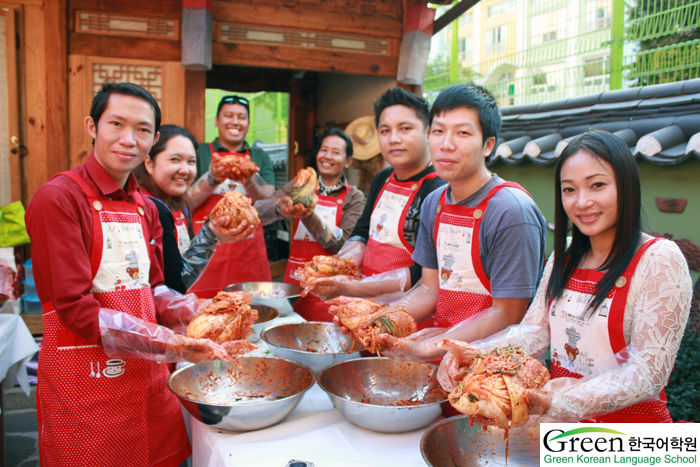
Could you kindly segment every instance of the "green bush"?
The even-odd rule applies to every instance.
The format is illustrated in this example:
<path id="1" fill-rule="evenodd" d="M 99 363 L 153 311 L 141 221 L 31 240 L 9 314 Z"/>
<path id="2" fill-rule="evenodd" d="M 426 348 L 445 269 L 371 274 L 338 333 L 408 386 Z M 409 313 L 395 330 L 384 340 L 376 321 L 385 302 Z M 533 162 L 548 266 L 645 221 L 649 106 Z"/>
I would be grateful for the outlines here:
<path id="1" fill-rule="evenodd" d="M 700 423 L 700 376 L 698 372 L 698 356 L 700 356 L 700 337 L 694 336 L 691 329 L 686 329 L 666 391 L 669 412 L 674 421 L 685 420 L 683 421 Z"/>

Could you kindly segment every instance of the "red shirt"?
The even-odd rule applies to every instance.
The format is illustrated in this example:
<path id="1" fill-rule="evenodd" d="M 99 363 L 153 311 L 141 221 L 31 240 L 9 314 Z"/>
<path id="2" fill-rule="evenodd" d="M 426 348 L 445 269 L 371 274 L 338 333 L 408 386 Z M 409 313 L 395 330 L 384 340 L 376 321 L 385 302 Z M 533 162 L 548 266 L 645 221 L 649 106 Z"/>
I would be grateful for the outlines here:
<path id="1" fill-rule="evenodd" d="M 50 180 L 35 193 L 26 211 L 26 226 L 31 240 L 34 277 L 38 295 L 42 303 L 53 302 L 59 320 L 69 329 L 88 342 L 96 344 L 101 343 L 98 316 L 101 304 L 91 295 L 92 277 L 90 258 L 93 242 L 93 223 L 92 212 L 83 190 L 69 178 L 61 176 Z M 92 153 L 85 163 L 72 170 L 92 188 L 99 199 L 129 202 L 135 204 L 134 195 L 138 188 L 135 177 L 130 174 L 124 190 L 107 174 Z M 156 208 L 151 200 L 146 199 L 144 208 L 147 227 L 151 238 L 145 241 L 155 241 L 155 257 L 151 256 L 150 281 L 152 287 L 163 284 L 162 229 Z"/>

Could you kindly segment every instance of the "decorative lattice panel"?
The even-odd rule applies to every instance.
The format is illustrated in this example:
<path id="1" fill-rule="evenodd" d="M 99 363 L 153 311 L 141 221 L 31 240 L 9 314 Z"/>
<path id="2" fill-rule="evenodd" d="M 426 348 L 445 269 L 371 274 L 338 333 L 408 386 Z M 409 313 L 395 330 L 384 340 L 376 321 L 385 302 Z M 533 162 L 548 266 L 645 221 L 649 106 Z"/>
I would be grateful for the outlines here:
<path id="1" fill-rule="evenodd" d="M 136 84 L 148 90 L 154 97 L 162 108 L 163 104 L 162 100 L 164 83 L 162 66 L 156 65 L 125 63 L 93 62 L 91 67 L 92 89 L 93 93 L 97 93 L 104 82 L 127 82 Z"/>
<path id="2" fill-rule="evenodd" d="M 158 39 L 179 40 L 179 21 L 175 19 L 152 17 L 147 17 L 131 16 L 103 13 L 80 11 L 76 11 L 75 23 L 77 32 L 108 35 L 149 37 Z"/>
<path id="3" fill-rule="evenodd" d="M 372 37 L 299 30 L 243 25 L 245 24 L 221 23 L 219 29 L 219 41 L 224 42 L 247 43 L 323 49 L 347 52 L 356 52 L 369 54 L 388 55 L 387 40 Z"/>

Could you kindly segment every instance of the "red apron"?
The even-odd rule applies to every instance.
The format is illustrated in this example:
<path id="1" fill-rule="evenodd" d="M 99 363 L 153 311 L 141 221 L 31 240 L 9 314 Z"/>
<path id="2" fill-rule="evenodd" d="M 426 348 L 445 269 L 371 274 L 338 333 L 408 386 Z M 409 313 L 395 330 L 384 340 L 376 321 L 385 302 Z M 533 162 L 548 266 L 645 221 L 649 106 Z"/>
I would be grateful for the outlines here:
<path id="1" fill-rule="evenodd" d="M 424 182 L 437 177 L 436 171 L 417 181 L 399 182 L 393 172 L 386 180 L 377 198 L 370 220 L 370 232 L 362 266 L 362 274 L 366 277 L 389 271 L 408 267 L 414 264 L 412 258 L 413 248 L 406 240 L 404 234 L 404 227 L 407 215 L 415 197 Z"/>
<path id="2" fill-rule="evenodd" d="M 211 298 L 228 285 L 245 282 L 271 281 L 271 273 L 268 260 L 262 224 L 255 230 L 253 238 L 233 243 L 219 243 L 207 267 L 196 282 L 191 286 L 188 292 L 193 292 L 202 298 Z M 235 190 L 247 194 L 241 184 L 229 180 L 221 184 L 193 214 L 192 218 L 194 234 L 197 234 L 213 208 L 226 192 Z M 234 156 L 250 158 L 250 151 L 246 149 L 245 153 L 227 152 L 216 153 L 210 143 L 212 157 Z"/>
<path id="3" fill-rule="evenodd" d="M 37 402 L 40 460 L 43 467 L 116 466 L 170 467 L 179 465 L 192 454 L 178 399 L 167 389 L 167 366 L 137 358 L 124 359 L 108 357 L 100 346 L 89 344 L 64 326 L 58 318 L 52 303 L 43 303 L 44 336 L 39 356 Z M 82 188 L 92 209 L 94 241 L 91 254 L 93 277 L 91 292 L 101 306 L 124 312 L 150 322 L 157 322 L 149 279 L 151 246 L 147 226 L 142 222 L 144 199 L 140 194 L 135 194 L 136 204 L 120 201 L 99 200 L 87 183 L 73 172 L 60 174 L 68 177 Z"/>
<path id="4" fill-rule="evenodd" d="M 447 190 L 444 190 L 440 198 L 434 229 L 434 234 L 439 271 L 439 293 L 435 316 L 419 322 L 419 329 L 430 327 L 451 327 L 491 307 L 492 303 L 490 281 L 484 270 L 480 253 L 480 226 L 490 199 L 502 189 L 510 187 L 526 191 L 515 182 L 504 182 L 492 188 L 484 199 L 475 207 L 459 206 L 445 203 Z"/>
<path id="5" fill-rule="evenodd" d="M 294 234 L 291 244 L 290 253 L 284 278 L 284 282 L 292 284 L 300 284 L 293 276 L 296 270 L 303 267 L 305 262 L 309 262 L 317 255 L 330 255 L 306 229 L 303 223 L 296 219 L 294 226 Z M 327 312 L 330 306 L 311 293 L 306 296 L 298 298 L 293 307 L 295 312 L 308 321 L 317 321 L 332 322 L 333 316 Z M 337 198 L 329 196 L 318 195 L 319 200 L 314 212 L 329 223 L 332 222 L 339 227 L 342 219 L 342 207 L 347 195 L 347 187 L 343 187 Z"/>
<path id="6" fill-rule="evenodd" d="M 552 378 L 563 377 L 581 378 L 593 373 L 597 365 L 601 365 L 626 348 L 623 326 L 625 309 L 630 285 L 638 263 L 644 252 L 654 243 L 663 239 L 653 238 L 640 247 L 622 276 L 618 280 L 606 299 L 592 317 L 586 318 L 589 301 L 594 296 L 597 283 L 603 278 L 604 273 L 599 271 L 576 269 L 560 297 L 550 304 L 549 311 L 552 356 L 550 373 Z M 665 392 L 661 391 L 659 400 L 647 400 L 618 411 L 586 422 L 609 423 L 672 423 L 667 407 Z"/>

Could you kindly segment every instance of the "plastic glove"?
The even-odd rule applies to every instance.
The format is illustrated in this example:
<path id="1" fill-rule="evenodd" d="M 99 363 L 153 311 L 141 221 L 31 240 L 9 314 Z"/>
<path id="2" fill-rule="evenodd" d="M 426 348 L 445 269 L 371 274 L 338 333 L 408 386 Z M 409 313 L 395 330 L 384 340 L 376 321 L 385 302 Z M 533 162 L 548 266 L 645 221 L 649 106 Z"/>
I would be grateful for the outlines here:
<path id="1" fill-rule="evenodd" d="M 215 251 L 218 240 L 210 228 L 208 222 L 205 222 L 200 231 L 192 240 L 189 247 L 182 256 L 183 266 L 181 275 L 184 286 L 188 289 L 193 285 L 204 271 Z"/>
<path id="2" fill-rule="evenodd" d="M 308 216 L 303 216 L 301 221 L 308 230 L 322 247 L 327 250 L 332 247 L 338 244 L 342 241 L 344 232 L 343 229 L 330 222 L 326 219 L 321 217 L 313 211 L 310 211 Z"/>
<path id="3" fill-rule="evenodd" d="M 154 302 L 158 323 L 172 330 L 177 333 L 184 334 L 189 323 L 197 313 L 197 309 L 203 300 L 198 299 L 195 294 L 188 294 L 184 295 L 164 285 L 153 288 Z"/>
<path id="4" fill-rule="evenodd" d="M 338 251 L 337 256 L 341 258 L 352 260 L 359 268 L 361 268 L 365 253 L 366 249 L 366 244 L 360 241 L 348 239 L 344 246 Z"/>
<path id="5" fill-rule="evenodd" d="M 218 240 L 224 243 L 231 243 L 250 238 L 254 235 L 255 227 L 249 224 L 248 221 L 244 220 L 234 228 L 227 228 L 226 226 L 230 221 L 227 216 L 222 216 L 215 219 L 207 219 L 207 223 L 212 233 L 216 236 Z"/>
<path id="6" fill-rule="evenodd" d="M 541 415 L 546 413 L 551 408 L 552 398 L 552 393 L 541 389 L 526 389 L 525 392 L 528 399 L 528 411 L 529 415 Z"/>
<path id="7" fill-rule="evenodd" d="M 404 297 L 393 302 L 390 304 L 404 306 L 416 321 L 420 321 L 429 317 L 435 313 L 439 291 L 435 290 L 424 284 L 421 280 L 412 288 L 406 293 Z M 410 279 L 410 273 L 407 267 L 405 269 Z"/>
<path id="8" fill-rule="evenodd" d="M 310 216 L 314 211 L 307 209 L 302 203 L 293 204 L 292 200 L 290 196 L 283 196 L 276 201 L 275 211 L 278 211 L 281 216 L 287 218 L 305 218 Z"/>
<path id="9" fill-rule="evenodd" d="M 228 176 L 228 165 L 220 163 L 221 159 L 216 152 L 212 156 L 209 168 L 209 173 L 212 179 L 219 184 L 227 180 Z"/>
<path id="10" fill-rule="evenodd" d="M 399 292 L 403 292 L 407 285 L 410 284 L 410 272 L 408 268 L 394 270 L 368 277 L 359 280 L 350 276 L 335 276 L 327 278 L 322 277 L 310 281 L 304 289 L 303 296 L 310 292 L 322 299 L 327 300 L 341 296 L 360 297 L 364 298 L 375 297 L 390 293 Z"/>
<path id="11" fill-rule="evenodd" d="M 440 336 L 445 332 L 446 328 L 426 328 L 411 335 L 404 338 L 400 338 L 387 334 L 381 334 L 377 336 L 376 341 L 383 346 L 388 348 L 381 353 L 386 356 L 395 360 L 416 360 L 420 361 L 427 360 L 433 360 L 446 352 L 436 346 Z"/>
<path id="12" fill-rule="evenodd" d="M 102 343 L 105 353 L 111 357 L 132 358 L 140 358 L 156 361 L 160 363 L 169 362 L 189 361 L 194 363 L 209 362 L 219 360 L 234 361 L 237 355 L 253 350 L 258 347 L 247 341 L 238 341 L 230 344 L 225 347 L 217 344 L 207 339 L 194 339 L 183 336 L 155 323 L 148 322 L 122 312 L 101 307 L 99 314 L 99 321 Z"/>

